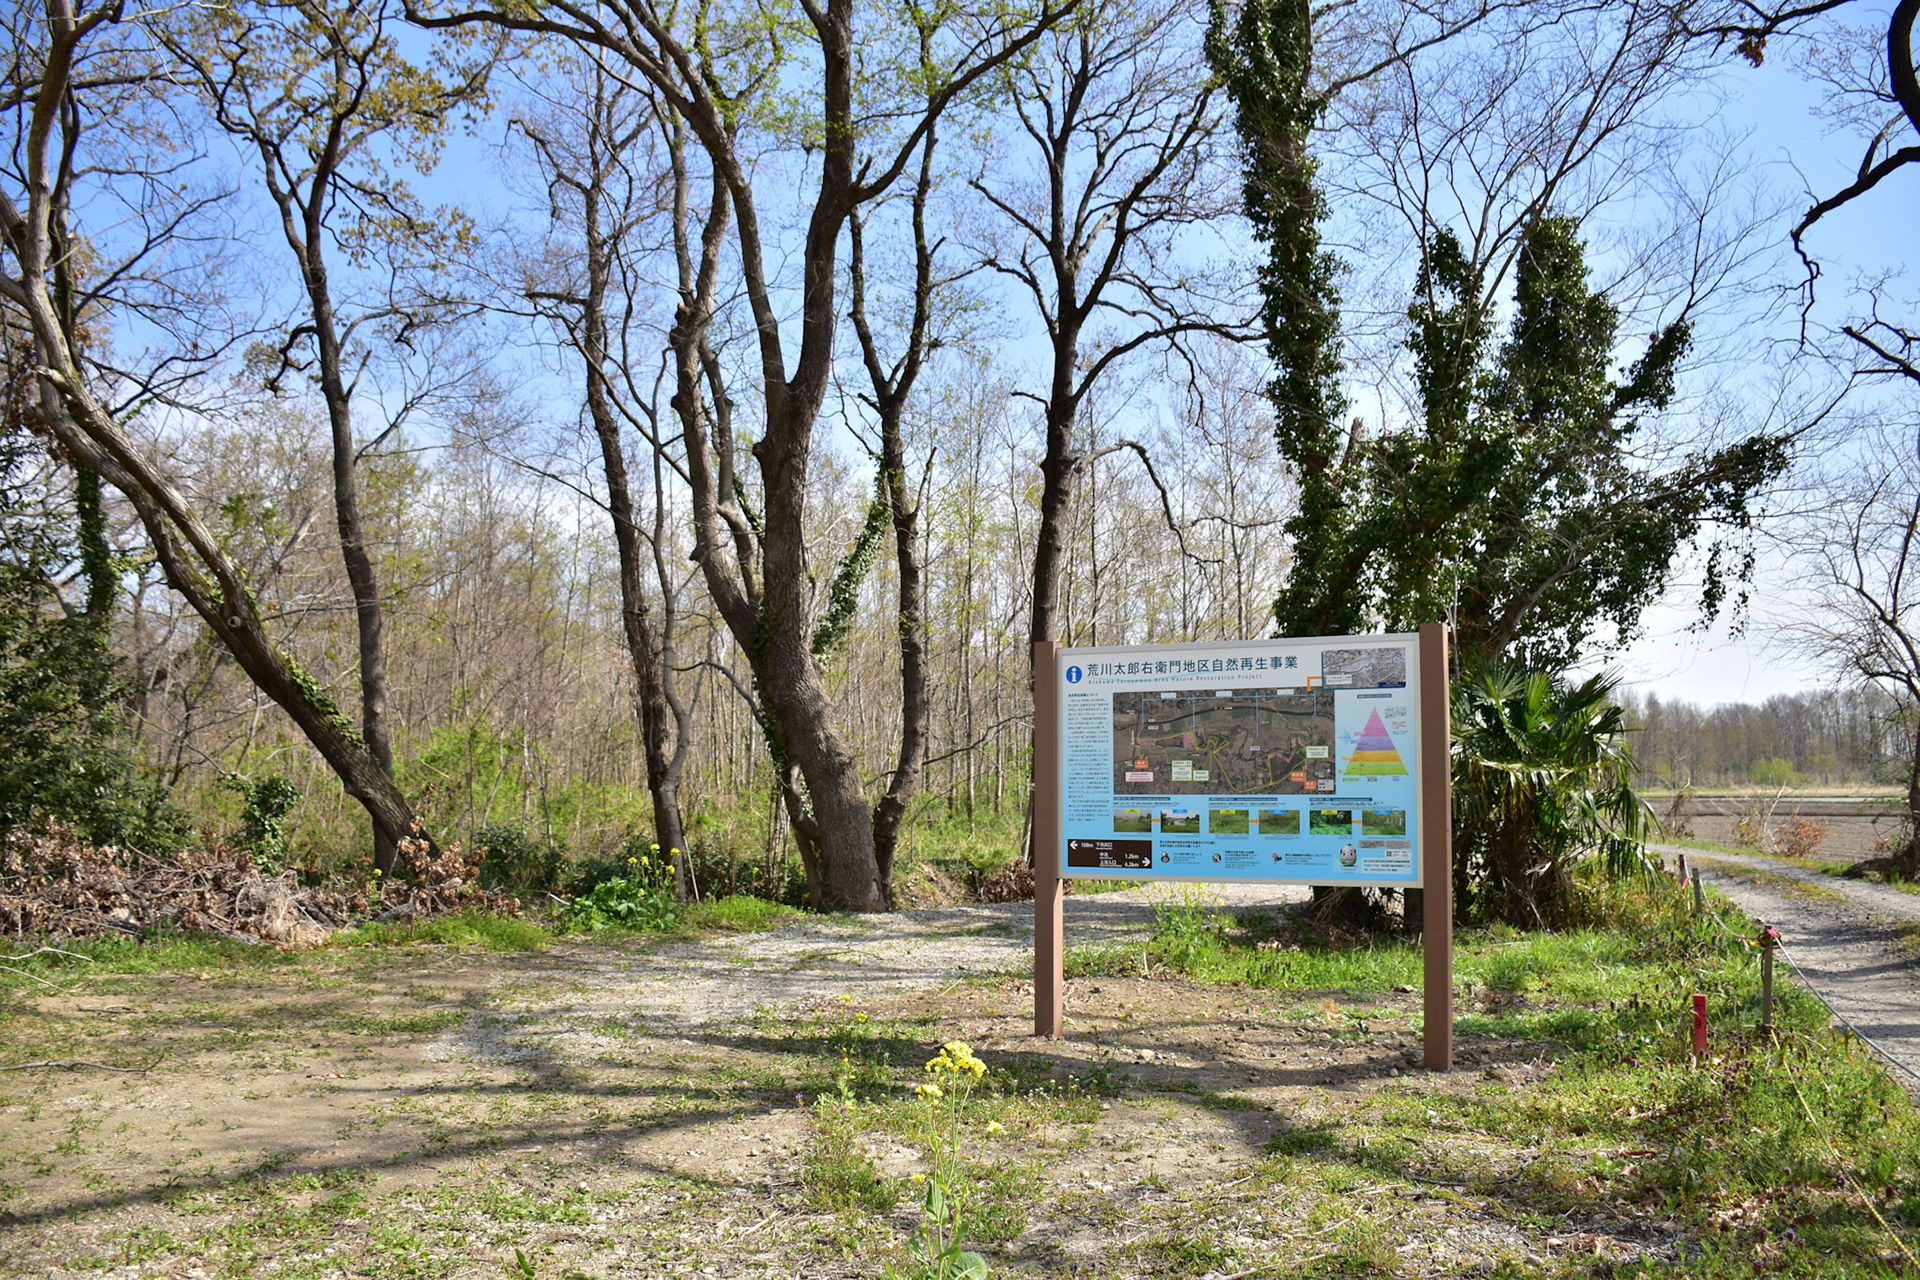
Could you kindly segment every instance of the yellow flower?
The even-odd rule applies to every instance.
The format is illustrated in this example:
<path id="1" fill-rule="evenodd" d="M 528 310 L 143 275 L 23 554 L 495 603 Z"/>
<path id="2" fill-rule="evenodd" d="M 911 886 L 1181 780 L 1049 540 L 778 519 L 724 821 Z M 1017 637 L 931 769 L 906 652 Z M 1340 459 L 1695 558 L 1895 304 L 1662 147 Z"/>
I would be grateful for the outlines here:
<path id="1" fill-rule="evenodd" d="M 849 1004 L 853 1003 L 853 998 L 851 994 L 842 994 L 839 998 L 841 1003 L 845 1004 Z"/>
<path id="2" fill-rule="evenodd" d="M 657 852 L 660 847 L 657 842 L 653 843 L 650 843 L 649 847 L 651 851 Z"/>
<path id="3" fill-rule="evenodd" d="M 932 1099 L 939 1099 L 944 1095 L 939 1085 L 932 1083 L 924 1083 L 916 1087 L 916 1092 L 922 1096 Z"/>
<path id="4" fill-rule="evenodd" d="M 974 1055 L 968 1045 L 959 1041 L 948 1041 L 942 1048 L 941 1052 L 927 1063 L 927 1071 L 931 1073 L 945 1072 L 955 1075 L 968 1074 L 978 1079 L 984 1075 L 986 1068 L 984 1063 Z"/>
<path id="5" fill-rule="evenodd" d="M 867 1022 L 869 1019 L 869 1015 L 863 1012 L 856 1014 L 855 1018 L 856 1022 L 863 1023 Z"/>
<path id="6" fill-rule="evenodd" d="M 910 1181 L 917 1184 L 926 1182 L 926 1175 L 923 1173 L 915 1173 L 910 1176 Z"/>

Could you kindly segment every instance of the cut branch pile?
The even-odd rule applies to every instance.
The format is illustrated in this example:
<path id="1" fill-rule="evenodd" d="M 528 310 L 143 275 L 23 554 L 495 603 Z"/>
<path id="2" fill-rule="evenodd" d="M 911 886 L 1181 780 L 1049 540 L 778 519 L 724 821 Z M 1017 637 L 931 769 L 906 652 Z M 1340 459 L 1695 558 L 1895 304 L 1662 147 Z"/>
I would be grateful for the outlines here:
<path id="1" fill-rule="evenodd" d="M 192 849 L 164 856 L 134 855 L 114 847 L 92 847 L 65 829 L 41 835 L 12 832 L 0 860 L 0 930 L 14 937 L 147 937 L 162 929 L 218 934 L 239 941 L 299 950 L 319 945 L 334 931 L 364 921 L 407 921 L 464 911 L 517 914 L 518 901 L 479 888 L 474 867 L 456 845 L 437 851 L 425 840 L 402 840 L 398 850 L 408 873 L 371 890 L 301 886 L 297 872 L 263 874 L 245 852 L 226 848 Z"/>

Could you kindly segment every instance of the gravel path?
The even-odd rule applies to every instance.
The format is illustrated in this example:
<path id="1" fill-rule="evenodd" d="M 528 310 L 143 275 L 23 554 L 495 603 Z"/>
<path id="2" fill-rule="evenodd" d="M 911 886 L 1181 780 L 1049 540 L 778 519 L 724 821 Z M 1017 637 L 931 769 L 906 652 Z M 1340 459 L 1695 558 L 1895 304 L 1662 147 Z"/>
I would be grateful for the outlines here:
<path id="1" fill-rule="evenodd" d="M 1903 947 L 1891 931 L 1897 925 L 1920 921 L 1920 898 L 1882 885 L 1849 881 L 1766 857 L 1717 853 L 1655 845 L 1656 850 L 1667 855 L 1684 854 L 1705 880 L 1755 919 L 1778 929 L 1789 953 L 1817 992 L 1900 1069 L 1894 1073 L 1920 1099 L 1920 959 Z"/>
<path id="2" fill-rule="evenodd" d="M 1033 922 L 1032 902 L 910 909 L 868 917 L 828 917 L 781 929 L 712 937 L 608 961 L 602 952 L 558 948 L 553 956 L 571 988 L 564 997 L 576 1015 L 596 1005 L 667 1025 L 701 1026 L 737 1020 L 765 1007 L 815 1003 L 843 995 L 939 986 L 984 973 L 1031 977 Z M 1151 930 L 1155 905 L 1182 891 L 1199 890 L 1208 905 L 1251 910 L 1305 900 L 1310 892 L 1303 887 L 1259 885 L 1152 885 L 1118 892 L 1068 896 L 1063 909 L 1068 947 L 1108 944 L 1144 938 Z"/>

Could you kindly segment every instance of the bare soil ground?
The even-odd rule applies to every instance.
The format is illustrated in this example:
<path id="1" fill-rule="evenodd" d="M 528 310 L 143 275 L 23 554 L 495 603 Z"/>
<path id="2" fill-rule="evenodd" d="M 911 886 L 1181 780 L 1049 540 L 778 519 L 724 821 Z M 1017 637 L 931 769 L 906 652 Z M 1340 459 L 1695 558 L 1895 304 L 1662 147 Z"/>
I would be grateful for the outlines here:
<path id="1" fill-rule="evenodd" d="M 510 956 L 423 947 L 316 955 L 265 976 L 211 972 L 103 979 L 42 999 L 13 1025 L 36 1058 L 153 1065 L 146 1072 L 32 1071 L 0 1075 L 0 1276 L 876 1276 L 899 1260 L 920 1216 L 909 1181 L 927 1158 L 885 1111 L 828 1107 L 853 1036 L 868 1061 L 915 1068 L 946 1039 L 966 1039 L 994 1068 L 1002 1132 L 969 1140 L 989 1196 L 977 1239 L 999 1274 L 1081 1277 L 1541 1273 L 1574 1262 L 1672 1259 L 1687 1246 L 1595 1188 L 1575 1212 L 1541 1213 L 1501 1180 L 1539 1158 L 1528 1146 L 1455 1132 L 1444 1099 L 1497 1100 L 1534 1087 L 1554 1068 L 1548 1043 L 1468 1037 L 1453 1075 L 1416 1071 L 1418 996 L 1406 989 L 1374 1000 L 1201 986 L 1155 974 L 1073 982 L 1068 1036 L 1054 1043 L 1030 1037 L 1030 905 L 941 908 L 668 945 L 570 945 Z M 1152 920 L 1145 893 L 1070 898 L 1070 942 L 1108 941 L 1143 934 Z"/>

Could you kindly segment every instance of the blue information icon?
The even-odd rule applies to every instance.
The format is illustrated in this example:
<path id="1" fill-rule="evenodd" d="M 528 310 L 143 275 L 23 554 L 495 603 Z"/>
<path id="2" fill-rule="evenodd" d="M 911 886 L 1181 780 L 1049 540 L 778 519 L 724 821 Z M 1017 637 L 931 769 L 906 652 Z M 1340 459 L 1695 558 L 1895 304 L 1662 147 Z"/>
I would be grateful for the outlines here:
<path id="1" fill-rule="evenodd" d="M 1065 673 L 1065 678 L 1069 684 L 1077 684 L 1082 679 L 1083 671 L 1078 665 L 1068 667 Z"/>

